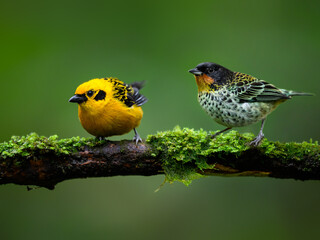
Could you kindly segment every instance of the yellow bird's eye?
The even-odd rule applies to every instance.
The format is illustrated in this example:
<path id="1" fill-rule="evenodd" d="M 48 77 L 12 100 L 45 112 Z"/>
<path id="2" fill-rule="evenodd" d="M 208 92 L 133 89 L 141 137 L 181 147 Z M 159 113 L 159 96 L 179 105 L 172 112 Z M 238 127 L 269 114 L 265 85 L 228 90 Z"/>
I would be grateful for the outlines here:
<path id="1" fill-rule="evenodd" d="M 94 93 L 95 92 L 91 90 L 87 92 L 87 96 L 90 97 L 92 97 Z"/>

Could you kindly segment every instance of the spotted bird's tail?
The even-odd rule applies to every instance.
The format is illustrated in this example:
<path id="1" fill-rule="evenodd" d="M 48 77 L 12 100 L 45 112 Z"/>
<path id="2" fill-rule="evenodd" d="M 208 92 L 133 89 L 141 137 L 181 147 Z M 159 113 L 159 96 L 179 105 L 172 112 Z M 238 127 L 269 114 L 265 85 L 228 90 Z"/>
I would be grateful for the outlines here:
<path id="1" fill-rule="evenodd" d="M 312 96 L 315 94 L 310 93 L 300 92 L 296 92 L 291 90 L 281 89 L 281 91 L 283 91 L 286 95 L 290 97 L 293 96 Z"/>

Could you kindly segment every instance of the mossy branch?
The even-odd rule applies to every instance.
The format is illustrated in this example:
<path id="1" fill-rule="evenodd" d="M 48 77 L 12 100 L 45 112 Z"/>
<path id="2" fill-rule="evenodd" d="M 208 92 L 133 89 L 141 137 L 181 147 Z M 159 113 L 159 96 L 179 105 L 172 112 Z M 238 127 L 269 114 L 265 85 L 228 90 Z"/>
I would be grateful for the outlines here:
<path id="1" fill-rule="evenodd" d="M 253 138 L 253 134 L 240 134 L 235 131 L 220 135 L 214 139 L 208 138 L 208 133 L 202 130 L 196 131 L 190 129 L 177 127 L 172 131 L 167 131 L 148 136 L 147 141 L 136 145 L 131 141 L 99 141 L 93 138 L 88 139 L 76 137 L 58 140 L 57 136 L 41 137 L 34 133 L 24 137 L 12 137 L 10 141 L 0 144 L 0 184 L 14 183 L 24 185 L 34 185 L 53 189 L 56 184 L 67 179 L 94 177 L 104 177 L 122 175 L 140 175 L 147 176 L 159 174 L 165 174 L 167 182 L 180 181 L 188 185 L 192 180 L 208 175 L 231 176 L 259 176 L 281 178 L 290 178 L 302 180 L 320 180 L 320 148 L 317 142 L 287 143 L 273 142 L 266 140 L 257 148 L 252 148 L 247 145 Z"/>

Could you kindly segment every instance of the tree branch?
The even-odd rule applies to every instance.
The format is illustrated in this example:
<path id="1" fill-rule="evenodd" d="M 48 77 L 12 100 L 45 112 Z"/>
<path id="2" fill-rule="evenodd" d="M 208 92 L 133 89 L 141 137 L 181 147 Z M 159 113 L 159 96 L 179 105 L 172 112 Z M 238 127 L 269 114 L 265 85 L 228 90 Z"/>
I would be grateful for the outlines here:
<path id="1" fill-rule="evenodd" d="M 301 143 L 284 143 L 264 141 L 259 148 L 250 148 L 247 143 L 251 141 L 253 136 L 248 134 L 240 135 L 235 130 L 211 140 L 205 132 L 177 128 L 172 131 L 162 132 L 148 137 L 147 142 L 136 144 L 131 141 L 99 141 L 94 139 L 74 138 L 58 140 L 56 136 L 47 138 L 32 134 L 25 137 L 13 137 L 10 141 L 0 144 L 0 184 L 13 183 L 23 185 L 34 185 L 54 189 L 55 184 L 69 179 L 93 177 L 105 177 L 121 175 L 140 175 L 147 176 L 161 174 L 165 174 L 168 181 L 181 181 L 188 184 L 194 179 L 206 175 L 233 176 L 265 176 L 279 178 L 290 178 L 302 180 L 320 180 L 320 149 L 318 143 L 305 142 Z"/>

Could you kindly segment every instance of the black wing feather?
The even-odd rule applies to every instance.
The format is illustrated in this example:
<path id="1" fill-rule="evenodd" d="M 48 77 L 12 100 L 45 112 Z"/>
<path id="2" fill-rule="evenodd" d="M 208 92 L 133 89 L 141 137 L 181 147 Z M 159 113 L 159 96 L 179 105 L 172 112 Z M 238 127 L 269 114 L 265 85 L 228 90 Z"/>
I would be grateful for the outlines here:
<path id="1" fill-rule="evenodd" d="M 289 99 L 290 97 L 284 92 L 273 85 L 264 81 L 265 80 L 254 79 L 254 80 L 245 84 L 235 84 L 233 87 L 240 100 L 246 102 L 246 101 L 251 102 L 259 102 L 274 101 L 282 99 Z"/>
<path id="2" fill-rule="evenodd" d="M 142 82 L 134 82 L 128 85 L 134 88 L 137 88 L 139 90 L 143 88 L 145 84 L 145 81 L 140 81 Z"/>
<path id="3" fill-rule="evenodd" d="M 127 95 L 128 100 L 126 103 L 127 106 L 130 107 L 133 105 L 141 106 L 147 102 L 148 100 L 146 97 L 139 93 L 139 90 L 144 87 L 145 81 L 141 81 L 143 82 L 135 82 L 128 85 L 127 90 L 128 88 Z"/>

